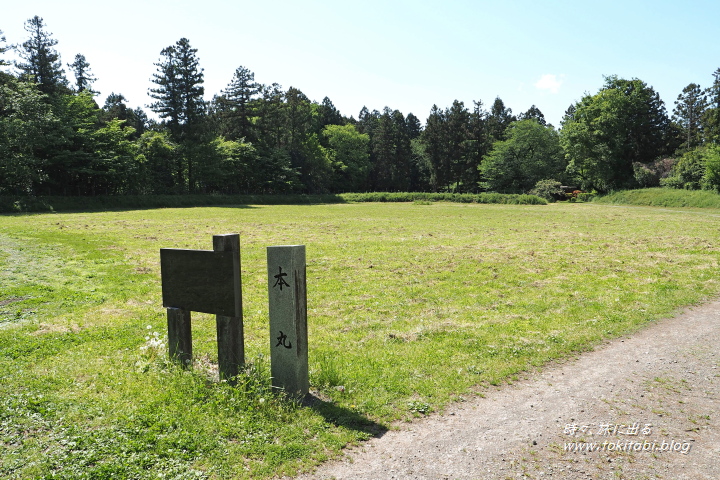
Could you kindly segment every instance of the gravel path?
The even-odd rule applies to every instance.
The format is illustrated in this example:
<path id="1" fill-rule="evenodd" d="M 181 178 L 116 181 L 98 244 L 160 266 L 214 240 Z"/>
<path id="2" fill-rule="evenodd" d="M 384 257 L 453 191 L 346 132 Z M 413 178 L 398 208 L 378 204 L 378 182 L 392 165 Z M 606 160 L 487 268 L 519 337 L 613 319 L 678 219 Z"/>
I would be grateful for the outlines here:
<path id="1" fill-rule="evenodd" d="M 720 300 L 687 310 L 677 317 L 658 322 L 630 337 L 614 340 L 574 359 L 545 369 L 513 384 L 485 391 L 483 397 L 473 397 L 462 403 L 452 405 L 442 414 L 399 425 L 385 434 L 347 451 L 340 459 L 320 466 L 314 474 L 296 477 L 302 479 L 585 479 L 720 479 Z M 571 441 L 582 447 L 595 442 L 601 451 L 565 451 Z"/>

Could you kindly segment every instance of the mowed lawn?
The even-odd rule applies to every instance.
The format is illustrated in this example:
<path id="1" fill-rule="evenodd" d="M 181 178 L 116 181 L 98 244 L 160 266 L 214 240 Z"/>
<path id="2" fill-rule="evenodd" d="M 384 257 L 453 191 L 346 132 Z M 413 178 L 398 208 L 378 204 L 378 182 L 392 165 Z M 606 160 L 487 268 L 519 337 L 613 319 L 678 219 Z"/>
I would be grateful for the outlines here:
<path id="1" fill-rule="evenodd" d="M 0 477 L 12 479 L 49 478 L 266 478 L 306 470 L 338 453 L 343 446 L 382 432 L 394 421 L 425 415 L 516 377 L 518 373 L 593 347 L 605 339 L 634 331 L 685 306 L 704 301 L 720 292 L 720 211 L 575 204 L 532 206 L 456 204 L 372 204 L 253 206 L 0 216 Z M 240 233 L 247 366 L 236 389 L 216 380 L 215 318 L 193 313 L 194 370 L 185 373 L 167 362 L 162 343 L 166 336 L 166 319 L 161 300 L 159 248 L 212 249 L 212 234 Z M 301 405 L 269 389 L 269 335 L 265 246 L 306 244 L 307 256 L 309 352 L 313 401 Z"/>

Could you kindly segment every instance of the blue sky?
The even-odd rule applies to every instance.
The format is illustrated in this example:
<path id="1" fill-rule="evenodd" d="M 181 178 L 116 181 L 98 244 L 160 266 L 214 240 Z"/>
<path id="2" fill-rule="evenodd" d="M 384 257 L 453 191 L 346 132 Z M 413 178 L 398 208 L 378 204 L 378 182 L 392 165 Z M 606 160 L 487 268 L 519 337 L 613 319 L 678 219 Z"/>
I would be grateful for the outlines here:
<path id="1" fill-rule="evenodd" d="M 197 51 L 205 76 L 206 97 L 210 99 L 230 82 L 235 69 L 242 65 L 254 72 L 256 80 L 264 84 L 279 83 L 285 89 L 294 86 L 319 103 L 327 95 L 344 115 L 356 117 L 363 106 L 381 111 L 385 106 L 418 116 L 424 123 L 433 104 L 446 109 L 456 98 L 470 107 L 480 99 L 488 109 L 498 95 L 517 115 L 535 104 L 556 127 L 567 107 L 586 93 L 597 93 L 606 74 L 641 79 L 656 89 L 671 113 L 677 96 L 689 82 L 709 86 L 714 71 L 720 67 L 720 43 L 717 39 L 720 2 L 700 0 L 671 1 L 659 0 L 552 1 L 368 0 L 360 2 L 295 0 L 245 1 L 127 0 L 123 2 L 27 0 L 2 9 L 0 27 L 9 43 L 21 44 L 27 37 L 23 22 L 35 15 L 41 16 L 55 39 L 64 63 L 71 63 L 78 52 L 86 56 L 97 79 L 95 86 L 101 106 L 109 93 L 122 93 L 133 107 L 150 104 L 147 92 L 161 50 L 185 36 Z"/>

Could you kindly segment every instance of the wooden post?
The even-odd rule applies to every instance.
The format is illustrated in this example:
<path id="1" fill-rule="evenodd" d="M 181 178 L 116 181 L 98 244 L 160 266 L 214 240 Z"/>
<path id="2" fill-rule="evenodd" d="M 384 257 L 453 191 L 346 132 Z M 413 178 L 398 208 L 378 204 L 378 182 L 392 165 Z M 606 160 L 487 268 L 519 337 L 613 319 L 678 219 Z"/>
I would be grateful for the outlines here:
<path id="1" fill-rule="evenodd" d="M 304 244 L 294 246 L 271 246 L 267 248 L 271 362 L 272 386 L 283 389 L 291 395 L 306 395 L 309 390 L 307 318 L 306 279 L 306 258 Z"/>
<path id="2" fill-rule="evenodd" d="M 219 376 L 221 380 L 225 379 L 234 384 L 233 378 L 238 375 L 240 366 L 244 365 L 244 336 L 242 316 L 242 305 L 240 263 L 240 247 L 239 234 L 213 235 L 213 251 L 218 252 L 233 252 L 233 261 L 235 301 L 235 316 L 216 315 L 218 352 Z"/>
<path id="3" fill-rule="evenodd" d="M 191 321 L 191 312 L 179 308 L 167 307 L 168 333 L 168 345 L 169 355 L 172 360 L 181 364 L 183 368 L 190 368 L 192 360 Z"/>

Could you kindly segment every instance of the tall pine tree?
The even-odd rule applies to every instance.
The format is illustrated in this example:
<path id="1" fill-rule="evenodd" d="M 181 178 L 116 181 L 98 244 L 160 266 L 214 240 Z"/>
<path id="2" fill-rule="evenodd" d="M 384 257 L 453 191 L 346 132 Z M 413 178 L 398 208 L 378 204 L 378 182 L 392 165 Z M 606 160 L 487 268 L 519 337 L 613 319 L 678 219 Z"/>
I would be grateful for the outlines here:
<path id="1" fill-rule="evenodd" d="M 155 64 L 157 68 L 157 73 L 153 74 L 152 82 L 158 86 L 149 91 L 150 96 L 157 101 L 149 105 L 151 109 L 166 121 L 171 133 L 176 141 L 182 141 L 193 133 L 193 129 L 199 124 L 205 114 L 204 89 L 203 85 L 204 79 L 203 69 L 199 68 L 199 61 L 196 55 L 197 50 L 191 47 L 188 39 L 182 37 L 175 45 L 167 47 L 161 51 L 162 60 Z"/>
<path id="2" fill-rule="evenodd" d="M 29 35 L 29 39 L 24 42 L 19 50 L 19 55 L 24 61 L 16 64 L 23 77 L 37 83 L 41 92 L 48 94 L 64 93 L 68 82 L 65 76 L 60 56 L 54 47 L 59 42 L 52 38 L 52 34 L 46 31 L 43 19 L 38 15 L 26 21 L 25 28 Z"/>
<path id="3" fill-rule="evenodd" d="M 157 86 L 148 92 L 155 101 L 149 107 L 164 120 L 174 141 L 182 146 L 183 153 L 177 167 L 177 178 L 187 182 L 187 188 L 192 194 L 196 186 L 196 157 L 202 150 L 200 137 L 202 133 L 201 128 L 205 117 L 204 86 L 204 76 L 196 54 L 198 50 L 191 47 L 188 39 L 182 37 L 175 45 L 167 47 L 161 51 L 161 60 L 156 64 L 157 70 L 152 79 Z M 179 189 L 184 190 L 182 183 Z"/>
<path id="4" fill-rule="evenodd" d="M 687 151 L 691 150 L 701 144 L 703 139 L 702 133 L 702 125 L 701 121 L 705 114 L 706 104 L 706 93 L 696 83 L 692 83 L 685 87 L 675 102 L 675 106 L 672 119 L 679 128 L 681 133 L 683 143 L 680 147 Z"/>
<path id="5" fill-rule="evenodd" d="M 83 54 L 76 54 L 75 60 L 72 64 L 68 64 L 68 66 L 72 71 L 76 80 L 76 88 L 77 92 L 82 92 L 86 90 L 92 93 L 97 93 L 92 91 L 92 84 L 97 80 L 93 75 L 90 69 L 90 65 Z"/>
<path id="6" fill-rule="evenodd" d="M 2 30 L 0 30 L 0 67 L 9 66 L 11 63 L 4 59 L 4 55 L 11 49 L 11 46 L 6 45 L 6 38 Z"/>
<path id="7" fill-rule="evenodd" d="M 214 103 L 221 126 L 221 130 L 227 138 L 235 140 L 243 138 L 252 143 L 255 139 L 252 120 L 254 113 L 252 103 L 260 92 L 261 86 L 255 82 L 254 73 L 245 67 L 241 66 L 236 69 L 230 83 L 220 96 L 215 99 Z"/>
<path id="8" fill-rule="evenodd" d="M 707 101 L 707 107 L 704 115 L 702 119 L 702 123 L 706 140 L 716 144 L 720 143 L 720 68 L 713 73 L 713 85 L 705 90 Z"/>

